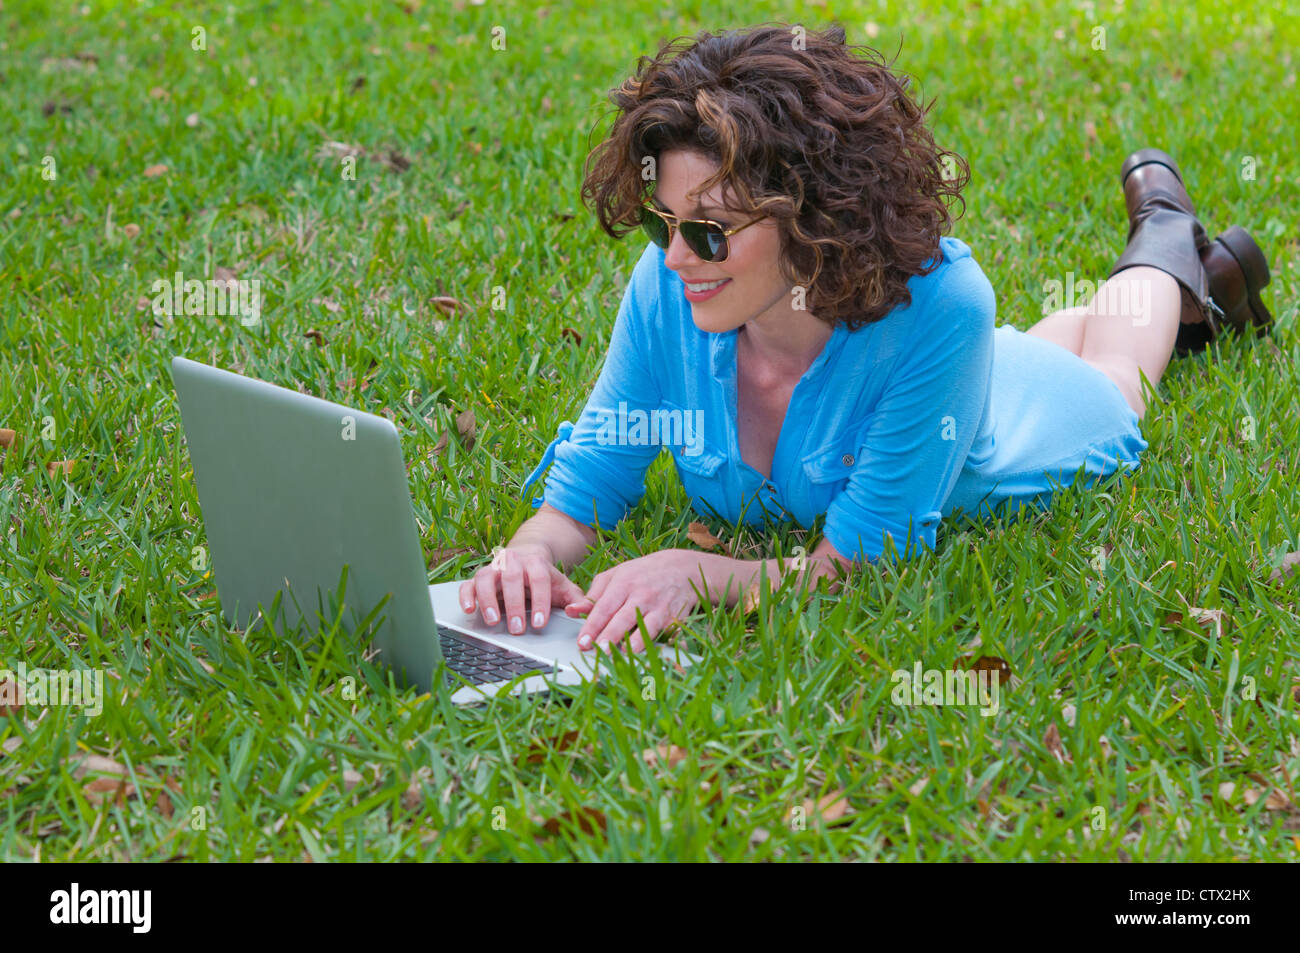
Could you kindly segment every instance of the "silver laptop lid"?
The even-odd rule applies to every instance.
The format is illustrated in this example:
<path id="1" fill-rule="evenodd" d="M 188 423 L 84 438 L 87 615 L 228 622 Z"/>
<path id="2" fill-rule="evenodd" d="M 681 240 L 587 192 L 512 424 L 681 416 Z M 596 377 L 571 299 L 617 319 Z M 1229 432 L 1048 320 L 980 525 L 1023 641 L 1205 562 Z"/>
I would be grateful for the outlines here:
<path id="1" fill-rule="evenodd" d="M 387 419 L 176 356 L 172 368 L 221 605 L 228 624 L 246 629 L 262 604 L 268 612 L 276 592 L 287 585 L 280 604 L 286 627 L 296 626 L 302 612 L 313 630 L 321 626 L 316 614 L 322 605 L 328 623 L 344 564 L 348 565 L 342 620 L 354 630 L 389 593 L 373 637 L 376 658 L 425 691 L 432 689 L 432 674 L 441 658 L 428 582 L 397 431 Z"/>

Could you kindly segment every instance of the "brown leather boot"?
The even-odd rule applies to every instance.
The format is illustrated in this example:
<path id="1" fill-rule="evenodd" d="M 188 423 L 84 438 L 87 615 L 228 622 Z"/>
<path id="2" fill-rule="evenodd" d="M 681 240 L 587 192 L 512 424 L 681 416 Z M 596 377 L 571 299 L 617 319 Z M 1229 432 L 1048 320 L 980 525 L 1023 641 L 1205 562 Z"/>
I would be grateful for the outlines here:
<path id="1" fill-rule="evenodd" d="M 1219 321 L 1223 313 L 1211 296 L 1209 277 L 1199 254 L 1210 243 L 1204 228 L 1197 218 L 1176 163 L 1168 154 L 1156 149 L 1142 149 L 1130 155 L 1122 165 L 1121 178 L 1130 224 L 1127 247 L 1109 273 L 1108 278 L 1126 268 L 1143 265 L 1163 270 L 1177 281 L 1182 291 L 1182 306 L 1175 352 L 1181 355 L 1202 350 L 1219 332 Z"/>
<path id="2" fill-rule="evenodd" d="M 1253 327 L 1257 337 L 1269 333 L 1273 318 L 1262 302 L 1259 291 L 1270 282 L 1270 272 L 1265 255 L 1247 231 L 1235 224 L 1200 250 L 1201 260 L 1209 279 L 1211 297 L 1224 313 L 1220 326 L 1228 326 L 1244 334 Z"/>

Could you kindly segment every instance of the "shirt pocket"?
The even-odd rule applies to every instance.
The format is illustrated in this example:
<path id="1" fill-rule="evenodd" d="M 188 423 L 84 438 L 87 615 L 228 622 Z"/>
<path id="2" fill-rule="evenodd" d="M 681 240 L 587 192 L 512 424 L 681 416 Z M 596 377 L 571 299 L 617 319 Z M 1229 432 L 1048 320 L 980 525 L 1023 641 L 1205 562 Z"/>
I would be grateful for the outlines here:
<path id="1" fill-rule="evenodd" d="M 803 456 L 801 460 L 802 473 L 807 482 L 807 512 L 798 516 L 804 524 L 826 513 L 835 497 L 843 491 L 858 462 L 864 425 L 850 428 L 816 450 Z"/>
<path id="2" fill-rule="evenodd" d="M 803 456 L 801 462 L 804 475 L 811 483 L 821 486 L 847 481 L 857 464 L 861 448 L 861 441 L 866 424 L 850 428 L 818 449 Z"/>
<path id="3" fill-rule="evenodd" d="M 726 459 L 726 455 L 713 444 L 701 437 L 697 447 L 675 446 L 669 448 L 680 474 L 686 474 L 705 479 L 713 479 Z"/>
<path id="4" fill-rule="evenodd" d="M 705 512 L 711 508 L 720 512 L 725 510 L 726 493 L 722 484 L 726 471 L 727 455 L 717 444 L 698 431 L 690 444 L 677 444 L 669 447 L 681 485 L 698 509 L 702 503 Z M 671 402 L 664 401 L 662 406 L 671 411 L 687 412 Z"/>

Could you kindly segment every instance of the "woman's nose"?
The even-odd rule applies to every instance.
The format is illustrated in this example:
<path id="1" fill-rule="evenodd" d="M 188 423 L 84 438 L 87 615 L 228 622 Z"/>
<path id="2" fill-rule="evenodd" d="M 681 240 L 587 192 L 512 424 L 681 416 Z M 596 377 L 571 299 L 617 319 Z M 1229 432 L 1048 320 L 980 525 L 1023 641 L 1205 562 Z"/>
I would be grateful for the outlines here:
<path id="1" fill-rule="evenodd" d="M 700 261 L 698 257 L 692 250 L 681 235 L 679 228 L 670 227 L 670 241 L 665 253 L 665 263 L 667 267 L 677 269 L 690 266 Z"/>

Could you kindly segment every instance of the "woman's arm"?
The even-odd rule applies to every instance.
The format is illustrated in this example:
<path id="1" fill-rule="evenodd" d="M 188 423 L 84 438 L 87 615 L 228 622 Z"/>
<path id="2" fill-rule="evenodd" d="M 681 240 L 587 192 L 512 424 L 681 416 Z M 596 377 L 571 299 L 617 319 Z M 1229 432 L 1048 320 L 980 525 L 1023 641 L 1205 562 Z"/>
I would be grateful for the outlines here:
<path id="1" fill-rule="evenodd" d="M 594 529 L 576 520 L 549 504 L 543 503 L 538 512 L 523 523 L 508 544 L 508 548 L 520 549 L 532 546 L 541 546 L 546 550 L 551 563 L 558 563 L 563 571 L 568 572 L 586 558 L 589 547 L 597 541 L 597 534 Z"/>
<path id="2" fill-rule="evenodd" d="M 524 482 L 524 492 L 546 472 L 544 497 L 532 504 L 539 507 L 488 565 L 460 588 L 460 602 L 466 613 L 481 611 L 486 624 L 495 625 L 504 609 L 508 632 L 521 635 L 530 623 L 539 630 L 548 622 L 550 609 L 582 598 L 582 591 L 563 574 L 584 559 L 600 525 L 611 526 L 620 521 L 644 493 L 644 474 L 662 448 L 658 444 L 618 438 L 624 430 L 613 425 L 628 411 L 652 412 L 661 405 L 660 385 L 653 332 L 657 306 L 657 262 L 654 243 L 648 242 L 627 286 L 611 334 L 609 347 L 598 379 L 576 424 L 563 426 L 532 474 Z"/>
<path id="3" fill-rule="evenodd" d="M 832 591 L 837 588 L 841 568 L 850 570 L 854 564 L 840 555 L 829 541 L 823 540 L 812 553 L 784 559 L 746 560 L 692 550 L 669 549 L 630 560 L 597 575 L 584 597 L 573 606 L 573 611 L 590 613 L 577 638 L 582 649 L 617 645 L 630 630 L 629 643 L 634 651 L 642 651 L 645 643 L 636 627 L 638 610 L 651 638 L 706 600 L 711 604 L 732 606 L 743 599 L 746 607 L 756 603 L 764 571 L 769 587 L 775 591 L 791 573 L 803 592 L 813 588 L 822 577 L 831 579 Z"/>

